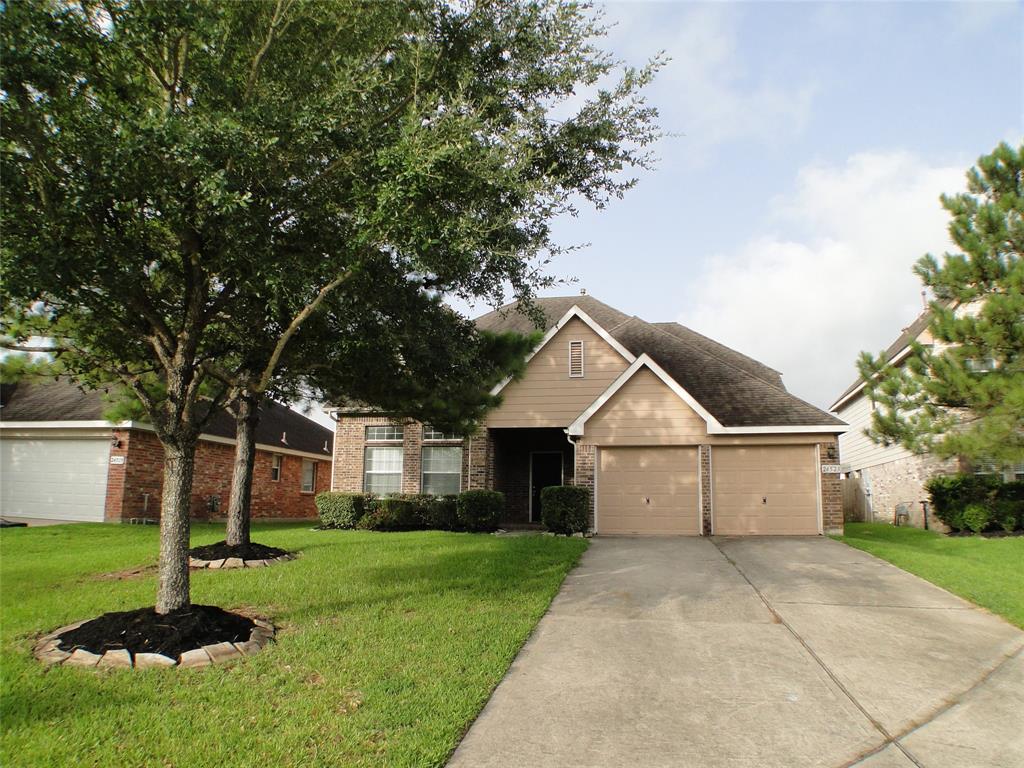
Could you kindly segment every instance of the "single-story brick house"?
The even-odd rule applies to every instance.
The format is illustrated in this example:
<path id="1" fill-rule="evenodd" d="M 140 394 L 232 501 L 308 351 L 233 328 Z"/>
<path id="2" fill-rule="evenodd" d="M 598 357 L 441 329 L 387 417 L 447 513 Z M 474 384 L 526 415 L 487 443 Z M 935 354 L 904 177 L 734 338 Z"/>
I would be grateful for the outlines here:
<path id="1" fill-rule="evenodd" d="M 159 518 L 162 483 L 163 449 L 149 425 L 134 420 L 113 424 L 102 418 L 106 405 L 100 392 L 84 391 L 66 380 L 41 383 L 27 382 L 3 386 L 0 399 L 0 515 L 7 519 L 34 518 L 74 521 L 115 522 Z M 270 402 L 264 406 L 256 433 L 257 449 L 251 510 L 254 518 L 316 518 L 314 495 L 329 485 L 331 431 L 284 405 Z M 200 519 L 222 519 L 229 499 L 234 451 L 234 422 L 227 413 L 218 413 L 211 419 L 197 446 L 191 515 Z"/>
<path id="2" fill-rule="evenodd" d="M 651 323 L 625 314 L 587 295 L 538 299 L 545 321 L 543 340 L 529 356 L 524 376 L 496 386 L 503 399 L 477 434 L 465 439 L 357 406 L 337 408 L 332 490 L 341 491 L 448 493 L 477 487 L 505 492 L 508 523 L 538 522 L 540 489 L 560 482 L 592 488 L 591 528 L 598 534 L 823 534 L 842 530 L 837 438 L 846 423 L 788 393 L 777 371 L 676 323 Z M 476 320 L 482 330 L 531 332 L 534 323 L 511 304 Z"/>

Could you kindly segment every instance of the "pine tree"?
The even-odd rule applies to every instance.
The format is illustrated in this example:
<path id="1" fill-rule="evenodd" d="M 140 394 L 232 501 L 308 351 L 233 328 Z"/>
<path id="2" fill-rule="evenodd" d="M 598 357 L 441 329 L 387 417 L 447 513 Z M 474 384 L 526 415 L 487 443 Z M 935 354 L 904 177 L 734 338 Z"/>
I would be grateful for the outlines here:
<path id="1" fill-rule="evenodd" d="M 1024 144 L 1015 149 L 1003 142 L 967 173 L 967 192 L 940 198 L 952 218 L 949 227 L 950 237 L 962 252 L 944 254 L 941 261 L 929 253 L 918 261 L 914 270 L 935 297 L 930 304 L 932 345 L 913 343 L 910 356 L 899 366 L 882 358 L 863 353 L 858 363 L 867 394 L 877 406 L 867 435 L 880 445 L 900 444 L 918 453 L 933 452 L 942 456 L 962 456 L 976 463 L 991 462 L 1003 465 L 1024 461 L 1024 222 Z"/>

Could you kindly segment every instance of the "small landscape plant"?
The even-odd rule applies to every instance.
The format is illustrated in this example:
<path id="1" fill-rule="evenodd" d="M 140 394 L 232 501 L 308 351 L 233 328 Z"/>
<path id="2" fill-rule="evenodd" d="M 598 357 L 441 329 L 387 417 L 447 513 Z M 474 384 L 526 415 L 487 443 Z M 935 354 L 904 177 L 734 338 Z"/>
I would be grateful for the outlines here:
<path id="1" fill-rule="evenodd" d="M 356 527 L 366 511 L 367 495 L 358 493 L 322 492 L 315 497 L 316 505 L 321 523 L 324 527 L 350 529 Z"/>
<path id="2" fill-rule="evenodd" d="M 359 522 L 357 527 L 363 530 L 388 531 L 404 531 L 420 529 L 424 527 L 422 519 L 418 512 L 420 506 L 415 499 L 399 497 L 373 498 L 367 506 L 366 513 Z"/>
<path id="3" fill-rule="evenodd" d="M 469 490 L 460 494 L 457 499 L 457 514 L 460 527 L 468 531 L 492 531 L 497 528 L 504 512 L 505 499 L 503 493 L 490 490 Z"/>
<path id="4" fill-rule="evenodd" d="M 1001 485 L 1000 480 L 992 476 L 961 473 L 961 474 L 935 476 L 924 485 L 930 496 L 933 515 L 953 530 L 957 531 L 970 528 L 964 517 L 967 507 L 972 504 L 989 504 Z"/>
<path id="5" fill-rule="evenodd" d="M 570 534 L 586 531 L 589 521 L 590 493 L 588 488 L 579 486 L 562 486 L 547 486 L 541 490 L 541 516 L 543 524 L 553 533 Z"/>
<path id="6" fill-rule="evenodd" d="M 964 510 L 961 517 L 963 525 L 975 533 L 981 533 L 988 525 L 992 516 L 992 509 L 988 505 L 981 503 L 970 503 Z"/>

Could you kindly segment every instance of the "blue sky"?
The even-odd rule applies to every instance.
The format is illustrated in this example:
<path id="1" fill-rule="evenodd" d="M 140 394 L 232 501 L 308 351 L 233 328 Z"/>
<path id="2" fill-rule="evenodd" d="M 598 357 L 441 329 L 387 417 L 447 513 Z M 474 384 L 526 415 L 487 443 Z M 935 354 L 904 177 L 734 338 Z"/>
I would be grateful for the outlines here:
<path id="1" fill-rule="evenodd" d="M 589 248 L 554 261 L 551 272 L 580 281 L 546 294 L 578 293 L 579 288 L 622 310 L 653 321 L 676 320 L 782 370 L 789 390 L 825 408 L 854 377 L 857 351 L 884 348 L 921 309 L 920 285 L 910 270 L 919 255 L 949 248 L 939 194 L 961 190 L 966 169 L 1001 140 L 1022 140 L 1022 9 L 1016 3 L 745 3 L 619 2 L 602 5 L 612 29 L 605 46 L 632 65 L 663 49 L 672 59 L 648 93 L 667 131 L 681 135 L 663 140 L 657 150 L 662 162 L 626 198 L 603 210 L 556 223 L 557 238 L 562 244 L 590 242 Z"/>

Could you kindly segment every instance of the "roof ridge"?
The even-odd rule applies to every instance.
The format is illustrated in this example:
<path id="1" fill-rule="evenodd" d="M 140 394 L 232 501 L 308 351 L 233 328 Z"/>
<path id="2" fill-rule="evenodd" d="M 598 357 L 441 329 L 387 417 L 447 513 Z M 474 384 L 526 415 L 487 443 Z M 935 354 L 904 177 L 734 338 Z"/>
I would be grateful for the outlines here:
<path id="1" fill-rule="evenodd" d="M 757 380 L 766 384 L 776 390 L 788 395 L 793 395 L 788 390 L 764 379 L 760 376 L 744 369 L 710 351 L 701 349 L 693 344 L 658 327 L 656 324 L 645 321 L 638 317 L 634 316 L 634 318 L 657 330 L 659 333 L 700 352 L 706 354 L 725 365 L 742 373 L 754 376 Z M 816 408 L 813 404 L 806 403 Z"/>
<path id="2" fill-rule="evenodd" d="M 743 357 L 752 362 L 777 374 L 781 377 L 782 372 L 744 353 L 734 349 L 720 342 L 676 321 L 659 321 L 651 324 L 656 326 L 665 325 L 675 325 L 715 345 L 729 350 L 734 353 Z"/>

